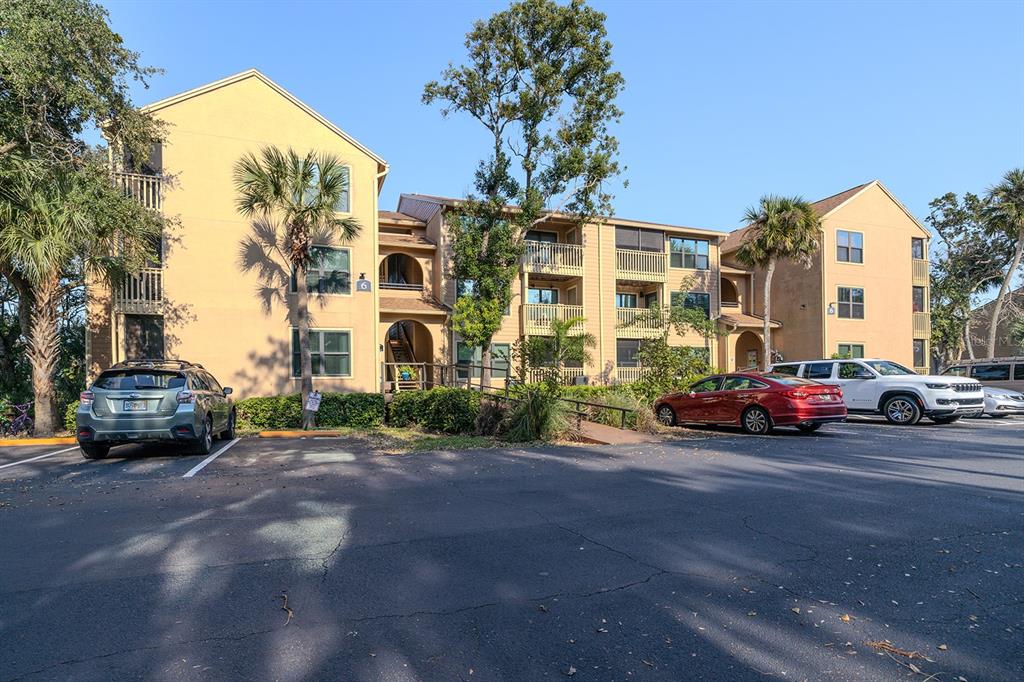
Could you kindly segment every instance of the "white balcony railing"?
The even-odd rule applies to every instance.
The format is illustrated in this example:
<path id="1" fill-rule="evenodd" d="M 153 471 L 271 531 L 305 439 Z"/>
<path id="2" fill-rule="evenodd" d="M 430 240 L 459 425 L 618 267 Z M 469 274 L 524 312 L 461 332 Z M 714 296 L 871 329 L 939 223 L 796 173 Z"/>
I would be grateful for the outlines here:
<path id="1" fill-rule="evenodd" d="M 559 372 L 559 383 L 563 385 L 571 385 L 575 383 L 577 378 L 584 376 L 584 368 L 580 367 L 563 367 Z M 548 377 L 553 370 L 550 368 L 537 368 L 530 370 L 528 380 L 532 383 L 540 382 Z"/>
<path id="2" fill-rule="evenodd" d="M 616 336 L 623 338 L 656 338 L 662 335 L 664 331 L 664 324 L 648 308 L 616 308 L 616 315 L 617 319 Z"/>
<path id="3" fill-rule="evenodd" d="M 619 383 L 630 383 L 640 380 L 642 372 L 642 368 L 638 366 L 628 367 L 618 366 L 616 369 L 616 378 Z"/>
<path id="4" fill-rule="evenodd" d="M 658 282 L 663 282 L 667 280 L 668 254 L 663 252 L 616 248 L 616 269 L 618 278 L 643 281 Z"/>
<path id="5" fill-rule="evenodd" d="M 913 315 L 913 338 L 925 339 L 930 338 L 931 329 L 930 318 L 930 314 L 925 312 L 915 312 Z"/>
<path id="6" fill-rule="evenodd" d="M 523 304 L 524 333 L 530 335 L 551 335 L 551 321 L 556 319 L 561 321 L 583 316 L 583 305 L 546 304 Z M 581 322 L 574 325 L 569 333 L 580 334 L 585 331 L 585 325 Z"/>
<path id="7" fill-rule="evenodd" d="M 120 286 L 114 289 L 114 305 L 119 312 L 132 313 L 157 313 L 161 311 L 163 302 L 163 284 L 162 280 L 163 270 L 159 268 L 147 268 L 136 274 L 127 276 Z"/>
<path id="8" fill-rule="evenodd" d="M 583 247 L 577 244 L 537 242 L 527 240 L 525 244 L 525 252 L 523 261 L 525 269 L 530 272 L 576 276 L 583 276 Z"/>
<path id="9" fill-rule="evenodd" d="M 922 259 L 913 259 L 912 276 L 913 284 L 920 286 L 929 284 L 929 261 Z"/>
<path id="10" fill-rule="evenodd" d="M 121 188 L 125 196 L 135 199 L 143 207 L 156 210 L 160 210 L 162 206 L 162 177 L 157 175 L 148 175 L 132 173 L 114 173 L 114 179 L 115 185 Z"/>

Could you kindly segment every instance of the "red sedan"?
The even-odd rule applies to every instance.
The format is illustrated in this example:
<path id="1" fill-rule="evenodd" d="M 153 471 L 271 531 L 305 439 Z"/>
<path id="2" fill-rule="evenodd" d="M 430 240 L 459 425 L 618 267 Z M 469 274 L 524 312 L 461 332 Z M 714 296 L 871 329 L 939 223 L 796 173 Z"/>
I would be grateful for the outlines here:
<path id="1" fill-rule="evenodd" d="M 687 391 L 664 396 L 655 402 L 654 408 L 659 420 L 668 425 L 690 422 L 738 425 L 750 434 L 767 434 L 774 426 L 795 426 L 802 432 L 808 433 L 818 430 L 825 422 L 844 421 L 848 415 L 840 388 L 797 377 L 779 374 L 731 373 L 706 377 L 689 387 Z"/>

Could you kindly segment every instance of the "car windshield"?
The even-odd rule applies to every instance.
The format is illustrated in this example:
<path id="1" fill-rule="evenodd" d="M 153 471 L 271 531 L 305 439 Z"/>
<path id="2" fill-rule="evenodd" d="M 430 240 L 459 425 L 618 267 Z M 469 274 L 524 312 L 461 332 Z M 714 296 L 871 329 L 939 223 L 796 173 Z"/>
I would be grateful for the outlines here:
<path id="1" fill-rule="evenodd" d="M 185 376 L 179 372 L 148 369 L 129 369 L 127 370 L 109 370 L 102 373 L 95 382 L 94 387 L 105 390 L 128 390 L 151 389 L 185 388 Z"/>
<path id="2" fill-rule="evenodd" d="M 791 386 L 816 385 L 819 383 L 817 382 L 799 377 L 791 376 L 773 372 L 764 374 L 763 376 L 776 382 Z"/>
<path id="3" fill-rule="evenodd" d="M 877 373 L 882 376 L 913 375 L 917 373 L 899 364 L 888 361 L 880 360 L 878 361 L 864 361 L 864 363 L 873 369 Z"/>

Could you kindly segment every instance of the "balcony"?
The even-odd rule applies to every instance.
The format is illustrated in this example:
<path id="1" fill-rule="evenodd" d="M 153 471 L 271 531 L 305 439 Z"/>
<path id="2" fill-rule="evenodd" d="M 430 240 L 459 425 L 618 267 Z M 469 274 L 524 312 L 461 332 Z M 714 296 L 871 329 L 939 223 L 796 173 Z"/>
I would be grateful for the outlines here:
<path id="1" fill-rule="evenodd" d="M 616 275 L 618 279 L 648 282 L 663 282 L 667 281 L 668 254 L 663 252 L 616 248 Z"/>
<path id="2" fill-rule="evenodd" d="M 541 242 L 527 240 L 525 244 L 525 252 L 523 260 L 524 267 L 527 272 L 569 276 L 583 276 L 583 246 L 578 244 Z"/>
<path id="3" fill-rule="evenodd" d="M 523 304 L 524 335 L 551 335 L 551 321 L 556 319 L 564 321 L 576 317 L 583 317 L 583 305 L 546 304 Z M 570 334 L 581 334 L 585 332 L 585 324 L 580 322 L 572 326 Z"/>
<path id="4" fill-rule="evenodd" d="M 632 383 L 640 380 L 643 369 L 638 366 L 629 367 L 619 366 L 615 369 L 617 381 L 621 383 Z"/>
<path id="5" fill-rule="evenodd" d="M 576 383 L 577 378 L 585 376 L 583 367 L 563 367 L 558 373 L 558 382 L 563 385 L 572 385 Z M 528 381 L 532 383 L 536 383 L 544 380 L 549 377 L 554 370 L 551 368 L 538 368 L 529 370 Z"/>
<path id="6" fill-rule="evenodd" d="M 114 289 L 113 296 L 114 307 L 117 312 L 133 314 L 156 314 L 162 312 L 163 302 L 163 285 L 162 280 L 163 270 L 159 268 L 147 268 L 134 275 L 128 275 L 121 284 Z"/>
<path id="7" fill-rule="evenodd" d="M 115 186 L 120 187 L 125 196 L 134 199 L 145 208 L 156 210 L 160 210 L 162 206 L 162 177 L 157 175 L 148 175 L 132 173 L 113 173 Z"/>
<path id="8" fill-rule="evenodd" d="M 616 308 L 617 321 L 616 328 L 616 336 L 620 338 L 657 338 L 663 335 L 665 329 L 662 322 L 646 308 Z"/>
<path id="9" fill-rule="evenodd" d="M 925 312 L 913 312 L 913 338 L 926 339 L 930 338 L 931 329 L 930 318 L 930 314 Z"/>
<path id="10" fill-rule="evenodd" d="M 929 272 L 930 264 L 928 260 L 920 259 L 913 259 L 912 264 L 912 284 L 918 286 L 927 286 L 929 283 Z"/>

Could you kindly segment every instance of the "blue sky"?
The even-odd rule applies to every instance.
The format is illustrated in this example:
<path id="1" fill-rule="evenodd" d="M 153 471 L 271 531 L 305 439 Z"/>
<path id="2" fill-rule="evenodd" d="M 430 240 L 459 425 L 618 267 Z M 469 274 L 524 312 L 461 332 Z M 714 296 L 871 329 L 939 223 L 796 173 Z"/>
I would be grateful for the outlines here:
<path id="1" fill-rule="evenodd" d="M 874 178 L 880 179 L 923 221 L 929 200 L 946 192 L 982 191 L 1012 167 L 1024 164 L 1024 1 L 989 2 L 760 2 L 746 3 L 592 2 L 608 15 L 607 26 L 617 64 L 628 84 L 619 102 L 626 115 L 617 130 L 630 187 L 616 191 L 615 213 L 630 218 L 727 230 L 737 226 L 745 208 L 766 193 L 799 194 L 815 200 Z M 506 5 L 492 2 L 243 2 L 108 2 L 112 24 L 145 63 L 166 69 L 147 89 L 137 88 L 136 103 L 144 104 L 255 66 L 386 159 L 392 167 L 382 194 L 382 208 L 395 208 L 399 192 L 465 195 L 487 141 L 476 123 L 463 116 L 443 120 L 437 109 L 420 104 L 423 83 L 437 77 L 449 61 L 462 61 L 464 35 L 474 21 Z"/>

